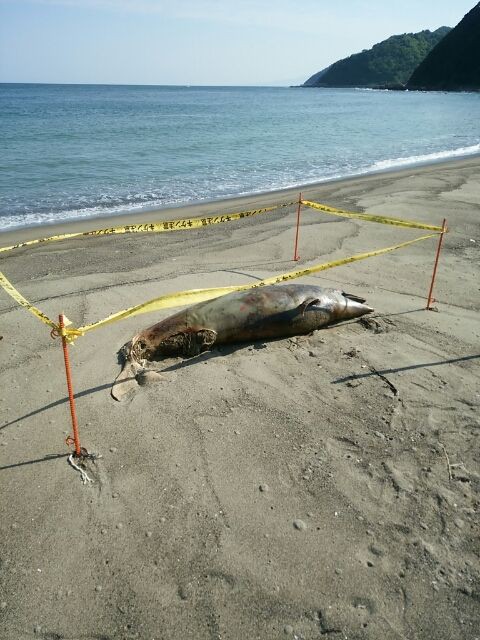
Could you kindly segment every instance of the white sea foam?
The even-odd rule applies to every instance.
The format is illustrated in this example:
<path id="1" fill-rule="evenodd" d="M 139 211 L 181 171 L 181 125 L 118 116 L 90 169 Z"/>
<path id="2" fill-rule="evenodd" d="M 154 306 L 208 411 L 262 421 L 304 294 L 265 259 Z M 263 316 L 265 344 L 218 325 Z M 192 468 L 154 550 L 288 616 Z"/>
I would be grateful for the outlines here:
<path id="1" fill-rule="evenodd" d="M 428 163 L 451 158 L 455 158 L 472 155 L 480 154 L 480 143 L 471 146 L 419 155 L 389 159 L 378 161 L 369 167 L 367 171 L 374 171 L 390 169 L 403 166 L 411 166 L 419 164 Z"/>
<path id="2" fill-rule="evenodd" d="M 148 218 L 150 210 L 162 207 L 256 194 L 443 160 L 480 153 L 480 138 L 477 124 L 480 105 L 477 94 L 434 94 L 370 91 L 331 90 L 321 93 L 280 88 L 155 88 L 58 86 L 16 85 L 1 91 L 9 116 L 6 120 L 9 144 L 2 156 L 0 179 L 0 230 L 140 211 Z M 37 100 L 45 104 L 40 127 Z M 98 108 L 91 109 L 93 97 Z"/>
<path id="3" fill-rule="evenodd" d="M 131 204 L 127 202 L 123 205 L 109 206 L 97 206 L 58 211 L 35 213 L 18 214 L 0 218 L 0 231 L 9 231 L 24 227 L 32 227 L 52 224 L 88 218 L 92 219 L 136 212 L 143 210 L 153 210 L 170 205 L 188 204 L 180 199 L 171 199 L 167 201 L 157 201 L 153 200 L 149 202 Z"/>
<path id="4" fill-rule="evenodd" d="M 23 213 L 0 218 L 0 231 L 7 231 L 23 227 L 32 227 L 79 219 L 105 217 L 143 211 L 148 217 L 148 212 L 165 207 L 186 205 L 207 200 L 224 199 L 248 195 L 252 195 L 284 189 L 297 188 L 307 185 L 364 175 L 378 171 L 386 171 L 409 166 L 416 166 L 456 158 L 480 154 L 480 143 L 468 146 L 425 154 L 381 160 L 363 168 L 351 166 L 344 166 L 343 171 L 320 174 L 315 167 L 305 168 L 304 172 L 293 180 L 291 175 L 281 174 L 270 180 L 266 175 L 249 188 L 238 181 L 233 182 L 217 177 L 217 184 L 205 185 L 199 189 L 190 188 L 189 194 L 172 193 L 169 198 L 144 198 L 138 193 L 126 199 L 124 204 L 88 206 L 60 211 Z"/>

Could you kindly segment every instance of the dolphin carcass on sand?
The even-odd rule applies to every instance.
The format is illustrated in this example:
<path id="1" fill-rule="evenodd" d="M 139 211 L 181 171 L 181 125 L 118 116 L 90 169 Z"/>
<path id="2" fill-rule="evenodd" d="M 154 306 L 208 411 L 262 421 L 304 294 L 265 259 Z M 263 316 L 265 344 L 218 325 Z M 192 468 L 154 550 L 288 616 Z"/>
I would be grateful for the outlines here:
<path id="1" fill-rule="evenodd" d="M 229 294 L 188 307 L 141 332 L 122 348 L 121 352 L 124 362 L 122 371 L 114 382 L 111 393 L 115 399 L 120 400 L 136 386 L 140 376 L 145 370 L 145 361 L 157 360 L 164 356 L 178 356 L 191 357 L 209 349 L 215 344 L 233 343 L 306 334 L 330 324 L 362 316 L 373 311 L 362 298 L 336 290 L 310 285 L 291 284 L 263 286 Z"/>

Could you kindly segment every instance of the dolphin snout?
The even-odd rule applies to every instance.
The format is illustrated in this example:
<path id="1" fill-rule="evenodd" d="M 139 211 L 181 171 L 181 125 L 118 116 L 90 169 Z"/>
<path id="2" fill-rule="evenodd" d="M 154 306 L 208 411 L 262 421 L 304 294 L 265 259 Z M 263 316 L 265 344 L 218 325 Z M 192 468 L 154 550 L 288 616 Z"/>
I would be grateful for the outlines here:
<path id="1" fill-rule="evenodd" d="M 374 312 L 374 309 L 368 305 L 364 303 L 353 300 L 347 298 L 347 303 L 342 313 L 342 317 L 346 319 L 355 318 Z"/>

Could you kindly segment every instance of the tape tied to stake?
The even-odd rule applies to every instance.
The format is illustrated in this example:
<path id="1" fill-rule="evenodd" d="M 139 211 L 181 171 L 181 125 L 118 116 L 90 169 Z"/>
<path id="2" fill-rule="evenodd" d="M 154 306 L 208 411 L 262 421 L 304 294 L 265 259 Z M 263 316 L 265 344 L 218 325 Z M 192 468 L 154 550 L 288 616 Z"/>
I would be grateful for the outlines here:
<path id="1" fill-rule="evenodd" d="M 439 235 L 438 233 L 433 233 L 388 247 L 328 262 L 270 277 L 257 282 L 241 285 L 213 288 L 187 290 L 165 295 L 126 309 L 93 323 L 79 327 L 66 326 L 62 328 L 23 297 L 1 272 L 0 275 L 0 284 L 11 297 L 46 324 L 53 328 L 51 332 L 66 338 L 71 344 L 77 338 L 92 330 L 97 329 L 121 320 L 148 312 L 183 306 L 213 299 L 231 293 L 279 283 L 299 278 L 332 268 L 368 258 L 381 255 Z"/>
<path id="2" fill-rule="evenodd" d="M 0 253 L 32 245 L 58 241 L 83 237 L 96 237 L 110 235 L 137 233 L 157 233 L 201 228 L 234 221 L 292 206 L 294 202 L 287 203 L 264 208 L 233 213 L 215 216 L 203 216 L 192 218 L 172 220 L 155 223 L 149 223 L 133 224 L 90 231 L 62 234 L 39 239 L 30 240 L 10 246 L 0 248 Z"/>
<path id="3" fill-rule="evenodd" d="M 414 228 L 442 232 L 448 231 L 442 227 L 436 226 L 414 221 L 411 221 L 384 216 L 379 215 L 351 212 L 339 209 L 322 204 L 306 200 L 301 200 L 301 204 L 321 211 L 325 213 L 343 217 L 358 219 L 378 223 L 396 226 L 406 228 Z"/>

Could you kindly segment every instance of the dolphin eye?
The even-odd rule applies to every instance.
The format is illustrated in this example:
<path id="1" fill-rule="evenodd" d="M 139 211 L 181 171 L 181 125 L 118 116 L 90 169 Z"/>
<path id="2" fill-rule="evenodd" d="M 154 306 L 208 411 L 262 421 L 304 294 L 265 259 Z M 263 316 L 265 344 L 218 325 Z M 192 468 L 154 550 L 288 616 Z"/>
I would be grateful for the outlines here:
<path id="1" fill-rule="evenodd" d="M 141 340 L 138 344 L 140 348 L 141 350 L 142 348 L 142 350 L 146 348 L 146 343 L 142 341 Z"/>

